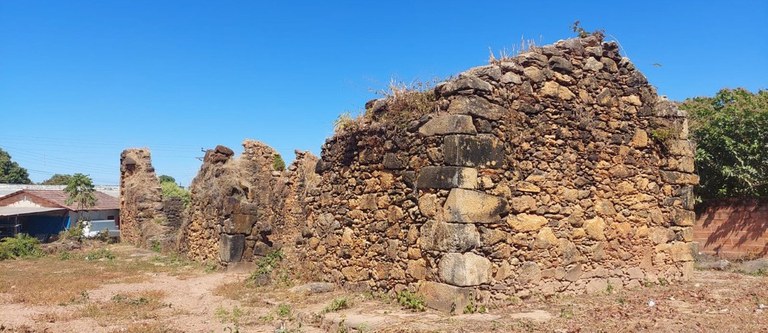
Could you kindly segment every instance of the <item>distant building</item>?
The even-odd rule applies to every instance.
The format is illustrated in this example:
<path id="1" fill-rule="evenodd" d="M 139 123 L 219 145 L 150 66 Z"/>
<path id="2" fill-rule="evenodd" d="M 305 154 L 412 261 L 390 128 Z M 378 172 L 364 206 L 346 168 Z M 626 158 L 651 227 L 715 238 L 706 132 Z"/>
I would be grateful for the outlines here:
<path id="1" fill-rule="evenodd" d="M 63 190 L 67 185 L 48 185 L 26 184 L 10 184 L 0 183 L 0 197 L 13 193 L 17 191 L 25 189 L 32 190 Z M 95 190 L 117 198 L 120 192 L 119 185 L 95 185 Z"/>
<path id="2" fill-rule="evenodd" d="M 25 233 L 33 236 L 43 241 L 47 241 L 51 236 L 69 228 L 75 224 L 79 218 L 90 220 L 115 220 L 119 219 L 119 202 L 117 198 L 98 191 L 93 194 L 97 200 L 96 205 L 86 210 L 79 210 L 76 204 L 67 205 L 66 200 L 68 196 L 63 190 L 43 190 L 21 189 L 0 197 L 0 238 L 14 235 L 18 233 Z"/>

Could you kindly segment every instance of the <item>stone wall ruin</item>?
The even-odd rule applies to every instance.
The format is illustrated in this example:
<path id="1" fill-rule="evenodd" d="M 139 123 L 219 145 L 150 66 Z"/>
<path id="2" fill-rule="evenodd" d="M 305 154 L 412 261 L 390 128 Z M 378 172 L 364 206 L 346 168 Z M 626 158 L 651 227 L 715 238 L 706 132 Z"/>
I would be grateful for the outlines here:
<path id="1" fill-rule="evenodd" d="M 592 292 L 613 288 L 636 287 L 647 281 L 687 279 L 693 268 L 690 246 L 694 219 L 692 188 L 699 180 L 693 173 L 693 146 L 687 138 L 687 115 L 662 98 L 628 59 L 620 56 L 617 43 L 605 43 L 593 36 L 563 41 L 462 73 L 456 78 L 437 85 L 432 93 L 433 109 L 421 115 L 407 108 L 394 109 L 392 99 L 370 102 L 367 117 L 325 142 L 318 171 L 322 178 L 319 194 L 314 196 L 307 227 L 315 232 L 303 248 L 312 266 L 331 281 L 381 290 L 419 290 L 434 308 L 463 308 L 471 294 L 485 301 L 535 293 Z"/>
<path id="2" fill-rule="evenodd" d="M 140 246 L 158 246 L 165 250 L 175 249 L 175 234 L 178 229 L 182 216 L 183 205 L 176 199 L 163 200 L 160 184 L 152 164 L 149 150 L 145 148 L 123 150 L 120 160 L 121 169 L 120 190 L 120 219 L 121 241 Z"/>
<path id="3" fill-rule="evenodd" d="M 189 257 L 201 261 L 212 261 L 226 263 L 253 260 L 278 249 L 284 249 L 286 257 L 290 259 L 294 257 L 291 248 L 283 245 L 294 243 L 299 223 L 304 223 L 306 214 L 302 202 L 309 186 L 318 178 L 313 172 L 316 158 L 309 153 L 297 152 L 296 161 L 285 170 L 280 170 L 275 161 L 279 155 L 273 148 L 256 141 L 247 140 L 243 143 L 244 153 L 235 159 L 232 149 L 221 146 L 207 152 L 199 173 L 190 186 L 191 200 L 186 221 L 181 230 L 178 249 Z"/>
<path id="4" fill-rule="evenodd" d="M 424 294 L 429 306 L 448 311 L 462 308 L 473 298 L 486 302 L 539 293 L 545 295 L 563 292 L 596 292 L 610 288 L 636 287 L 645 282 L 685 280 L 694 268 L 690 247 L 694 220 L 692 187 L 699 181 L 693 170 L 693 144 L 688 140 L 686 114 L 661 97 L 629 60 L 620 55 L 617 44 L 590 37 L 563 41 L 469 70 L 427 92 L 410 92 L 367 103 L 365 117 L 345 124 L 323 145 L 321 159 L 297 153 L 297 161 L 284 171 L 273 169 L 274 149 L 253 141 L 245 141 L 243 155 L 234 159 L 232 150 L 222 146 L 210 151 L 191 187 L 192 200 L 179 236 L 179 250 L 196 260 L 249 261 L 279 246 L 292 254 L 288 262 L 308 279 L 322 279 L 351 287 L 388 291 L 408 289 Z"/>

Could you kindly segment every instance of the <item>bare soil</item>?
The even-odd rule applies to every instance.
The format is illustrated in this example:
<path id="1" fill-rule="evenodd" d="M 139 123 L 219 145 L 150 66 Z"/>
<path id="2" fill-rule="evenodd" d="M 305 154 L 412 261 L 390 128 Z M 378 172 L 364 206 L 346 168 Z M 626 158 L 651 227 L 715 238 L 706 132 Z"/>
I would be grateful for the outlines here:
<path id="1" fill-rule="evenodd" d="M 450 315 L 433 311 L 414 312 L 401 306 L 389 296 L 375 293 L 356 293 L 339 290 L 314 294 L 291 290 L 291 280 L 283 279 L 258 288 L 246 282 L 251 270 L 212 271 L 209 267 L 125 245 L 115 244 L 36 259 L 0 261 L 0 332 L 339 332 L 690 332 L 768 332 L 768 278 L 762 273 L 749 275 L 740 273 L 708 270 L 696 271 L 691 281 L 679 284 L 652 284 L 636 290 L 609 290 L 593 295 L 564 295 L 546 298 L 536 295 L 524 300 L 510 298 L 507 304 L 487 309 L 477 307 L 478 313 Z"/>

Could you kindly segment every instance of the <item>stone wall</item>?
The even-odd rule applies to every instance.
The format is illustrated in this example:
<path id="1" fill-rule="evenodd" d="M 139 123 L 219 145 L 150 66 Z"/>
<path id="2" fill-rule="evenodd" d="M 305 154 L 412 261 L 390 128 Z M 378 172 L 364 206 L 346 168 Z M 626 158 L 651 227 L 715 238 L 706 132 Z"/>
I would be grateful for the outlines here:
<path id="1" fill-rule="evenodd" d="M 285 170 L 276 170 L 275 160 L 278 155 L 276 151 L 263 143 L 248 140 L 243 143 L 244 153 L 236 159 L 232 150 L 223 146 L 207 151 L 200 171 L 190 186 L 191 200 L 179 239 L 179 250 L 194 260 L 226 263 L 253 260 L 287 244 L 293 244 L 298 233 L 297 225 L 304 222 L 303 197 L 307 191 L 306 185 L 316 181 L 306 170 L 313 170 L 316 158 L 309 153 L 297 152 L 297 160 Z"/>
<path id="2" fill-rule="evenodd" d="M 693 146 L 687 138 L 686 114 L 656 95 L 656 91 L 627 58 L 621 57 L 616 42 L 604 43 L 595 37 L 568 40 L 472 69 L 424 94 L 408 94 L 368 103 L 366 117 L 342 126 L 340 132 L 326 141 L 316 169 L 322 180 L 306 201 L 309 213 L 299 250 L 306 254 L 306 270 L 318 272 L 322 278 L 354 287 L 399 291 L 406 288 L 422 292 L 432 308 L 461 309 L 472 296 L 484 301 L 538 293 L 579 292 L 638 286 L 643 283 L 686 279 L 693 267 L 690 245 L 694 218 L 692 188 L 699 180 L 693 173 Z"/>
<path id="3" fill-rule="evenodd" d="M 165 249 L 174 248 L 175 230 L 166 217 L 160 184 L 152 164 L 149 150 L 144 148 L 127 149 L 122 152 L 120 160 L 121 169 L 120 188 L 120 218 L 121 240 L 139 246 L 147 246 L 157 242 Z"/>
<path id="4" fill-rule="evenodd" d="M 698 252 L 729 259 L 753 259 L 759 257 L 764 257 L 768 255 L 768 200 L 746 199 L 727 199 L 713 201 L 702 204 L 693 230 L 694 240 L 697 246 Z"/>

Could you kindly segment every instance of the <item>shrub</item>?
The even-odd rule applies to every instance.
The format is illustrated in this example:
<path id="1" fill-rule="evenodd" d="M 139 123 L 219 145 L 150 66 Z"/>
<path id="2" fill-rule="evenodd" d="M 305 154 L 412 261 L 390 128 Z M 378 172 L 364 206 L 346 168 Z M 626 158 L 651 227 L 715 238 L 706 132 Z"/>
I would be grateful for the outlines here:
<path id="1" fill-rule="evenodd" d="M 335 312 L 341 310 L 350 308 L 350 304 L 347 299 L 346 297 L 341 297 L 333 300 L 333 301 L 322 311 L 326 313 L 329 312 Z"/>
<path id="2" fill-rule="evenodd" d="M 191 201 L 191 197 L 189 191 L 181 187 L 174 182 L 167 181 L 161 183 L 161 187 L 162 193 L 163 198 L 172 198 L 176 197 L 181 199 L 186 207 L 189 203 Z"/>
<path id="3" fill-rule="evenodd" d="M 397 300 L 400 305 L 404 307 L 413 311 L 425 311 L 426 309 L 425 303 L 422 297 L 418 295 L 407 290 L 404 290 L 397 294 Z"/>
<path id="4" fill-rule="evenodd" d="M 353 129 L 358 123 L 361 117 L 353 118 L 350 112 L 345 112 L 340 114 L 334 122 L 334 133 L 338 133 Z"/>
<path id="5" fill-rule="evenodd" d="M 60 232 L 59 237 L 62 239 L 74 240 L 78 242 L 81 242 L 83 238 L 84 220 L 78 220 L 75 224 L 68 229 L 64 230 Z"/>
<path id="6" fill-rule="evenodd" d="M 18 234 L 14 237 L 0 240 L 0 260 L 35 257 L 41 257 L 43 253 L 39 245 L 39 240 L 26 234 Z"/>
<path id="7" fill-rule="evenodd" d="M 281 171 L 285 170 L 286 165 L 283 159 L 280 154 L 275 154 L 273 157 L 273 169 L 277 171 Z"/>
<path id="8" fill-rule="evenodd" d="M 99 248 L 101 249 L 94 250 L 87 253 L 85 257 L 85 260 L 98 260 L 103 259 L 112 260 L 116 258 L 115 254 L 111 251 L 107 249 L 103 248 Z"/>
<path id="9" fill-rule="evenodd" d="M 422 116 L 432 112 L 436 109 L 436 96 L 433 88 L 439 80 L 435 79 L 431 81 L 415 81 L 409 84 L 392 80 L 386 90 L 377 92 L 386 99 L 386 106 L 383 111 L 367 109 L 365 117 L 374 120 L 388 122 L 402 127 L 408 125 L 410 121 L 421 118 Z M 372 111 L 378 111 L 375 115 Z"/>
<path id="10" fill-rule="evenodd" d="M 270 276 L 274 269 L 278 267 L 279 263 L 284 259 L 284 255 L 281 249 L 279 249 L 269 253 L 265 256 L 261 258 L 256 262 L 257 268 L 246 280 L 246 284 L 251 285 L 264 285 L 266 281 L 265 280 Z"/>
<path id="11" fill-rule="evenodd" d="M 287 304 L 280 304 L 277 308 L 277 315 L 284 318 L 290 316 L 292 311 L 291 306 Z"/>

